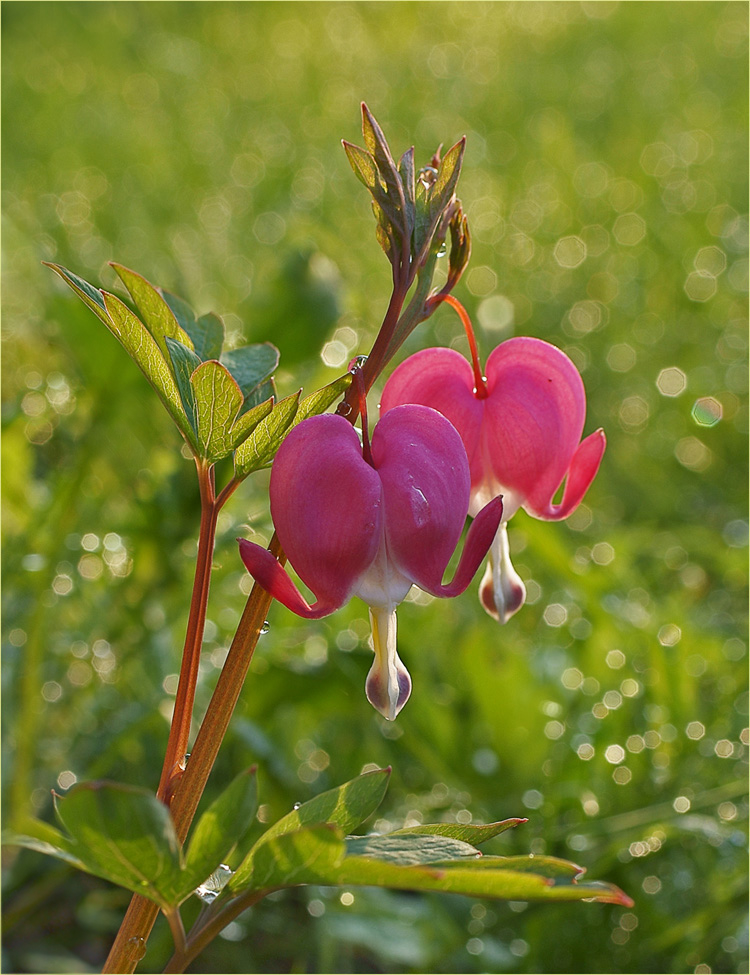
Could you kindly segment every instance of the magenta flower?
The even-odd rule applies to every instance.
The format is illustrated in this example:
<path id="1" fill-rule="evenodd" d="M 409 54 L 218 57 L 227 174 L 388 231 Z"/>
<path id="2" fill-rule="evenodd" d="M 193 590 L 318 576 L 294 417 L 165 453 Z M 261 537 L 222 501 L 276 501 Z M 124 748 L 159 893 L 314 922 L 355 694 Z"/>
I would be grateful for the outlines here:
<path id="1" fill-rule="evenodd" d="M 394 719 L 409 697 L 412 682 L 396 650 L 396 608 L 414 584 L 435 596 L 448 597 L 464 592 L 487 552 L 502 518 L 502 502 L 497 497 L 476 514 L 452 582 L 444 585 L 441 579 L 461 535 L 470 501 L 470 473 L 465 451 L 458 433 L 445 418 L 432 409 L 410 405 L 391 410 L 375 427 L 370 448 L 365 435 L 363 446 L 351 424 L 341 416 L 328 414 L 305 419 L 285 439 L 274 460 L 270 482 L 271 513 L 279 541 L 295 571 L 317 597 L 310 605 L 278 562 L 264 547 L 239 539 L 241 558 L 258 583 L 294 613 L 312 619 L 330 614 L 356 594 L 369 605 L 375 658 L 366 682 L 367 699 L 388 719 Z"/>
<path id="2" fill-rule="evenodd" d="M 433 348 L 417 352 L 397 367 L 384 388 L 380 406 L 383 417 L 404 403 L 418 403 L 433 407 L 449 419 L 461 436 L 469 459 L 471 478 L 470 516 L 475 514 L 492 497 L 503 494 L 503 519 L 491 548 L 488 566 L 480 587 L 480 599 L 487 612 L 504 623 L 525 601 L 525 587 L 510 562 L 506 523 L 521 506 L 536 519 L 563 520 L 575 510 L 596 475 L 606 444 L 604 431 L 599 429 L 580 442 L 587 408 L 583 383 L 573 363 L 561 350 L 541 340 L 529 337 L 516 337 L 501 343 L 489 356 L 484 378 L 475 356 L 474 367 L 454 349 Z M 559 504 L 552 501 L 564 479 L 566 484 Z"/>

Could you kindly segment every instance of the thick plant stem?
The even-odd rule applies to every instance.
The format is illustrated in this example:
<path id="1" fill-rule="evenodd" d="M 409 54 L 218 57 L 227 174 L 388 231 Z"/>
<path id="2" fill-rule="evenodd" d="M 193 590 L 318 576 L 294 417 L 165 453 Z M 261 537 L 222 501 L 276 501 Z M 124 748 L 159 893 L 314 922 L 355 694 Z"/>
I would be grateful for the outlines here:
<path id="1" fill-rule="evenodd" d="M 194 584 L 173 715 L 157 796 L 168 804 L 173 788 L 173 782 L 184 767 L 184 759 L 188 746 L 208 598 L 217 520 L 219 509 L 215 496 L 213 467 L 198 459 L 197 465 L 201 504 L 201 518 Z"/>
<path id="2" fill-rule="evenodd" d="M 252 589 L 229 652 L 201 726 L 184 773 L 177 782 L 170 808 L 178 837 L 184 842 L 243 685 L 244 680 L 267 615 L 272 597 L 256 584 Z M 133 973 L 141 957 L 159 910 L 156 903 L 134 894 L 103 970 L 104 973 Z M 270 551 L 283 562 L 284 557 L 275 535 L 269 546 Z"/>

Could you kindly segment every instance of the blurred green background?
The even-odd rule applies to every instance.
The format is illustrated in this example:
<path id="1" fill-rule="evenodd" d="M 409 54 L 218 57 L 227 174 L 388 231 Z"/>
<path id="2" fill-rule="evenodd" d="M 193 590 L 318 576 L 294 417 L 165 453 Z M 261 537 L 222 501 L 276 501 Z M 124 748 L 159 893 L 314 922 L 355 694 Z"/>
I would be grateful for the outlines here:
<path id="1" fill-rule="evenodd" d="M 439 145 L 469 138 L 459 193 L 473 230 L 473 259 L 457 293 L 473 314 L 483 355 L 511 333 L 536 335 L 562 346 L 582 371 L 590 403 L 586 431 L 605 426 L 609 444 L 600 474 L 577 513 L 563 524 L 541 524 L 520 512 L 511 523 L 511 546 L 529 591 L 528 605 L 503 628 L 482 613 L 473 588 L 456 601 L 407 601 L 399 612 L 401 654 L 414 678 L 414 696 L 396 723 L 387 724 L 365 703 L 363 684 L 370 661 L 365 607 L 357 601 L 323 622 L 303 622 L 275 604 L 207 795 L 252 761 L 260 764 L 261 818 L 270 821 L 299 802 L 374 765 L 393 765 L 392 785 L 372 829 L 409 821 L 487 821 L 522 815 L 530 822 L 486 847 L 496 853 L 544 852 L 568 857 L 629 892 L 633 910 L 594 904 L 542 906 L 358 890 L 303 889 L 276 895 L 233 924 L 192 967 L 203 972 L 747 972 L 746 848 L 748 728 L 746 616 L 747 5 L 743 3 L 224 3 L 12 3 L 3 5 L 3 779 L 6 823 L 28 812 L 51 817 L 50 791 L 95 776 L 156 787 L 176 682 L 195 554 L 199 503 L 192 466 L 143 377 L 108 333 L 39 261 L 58 261 L 94 283 L 120 291 L 107 261 L 117 260 L 224 320 L 233 342 L 273 340 L 282 352 L 278 391 L 311 390 L 340 374 L 351 355 L 367 352 L 388 300 L 390 270 L 376 243 L 367 194 L 350 170 L 338 140 L 360 143 L 359 102 L 366 100 L 398 154 L 413 143 L 423 165 Z M 3 971 L 80 972 L 99 970 L 129 897 L 32 852 L 6 858 Z M 270 537 L 265 473 L 246 481 L 221 517 L 198 699 L 207 702 L 249 588 L 233 539 L 249 529 Z M 406 352 L 435 343 L 465 348 L 458 321 L 447 307 L 411 336 Z M 170 952 L 167 926 L 157 926 L 143 968 L 157 971 Z"/>

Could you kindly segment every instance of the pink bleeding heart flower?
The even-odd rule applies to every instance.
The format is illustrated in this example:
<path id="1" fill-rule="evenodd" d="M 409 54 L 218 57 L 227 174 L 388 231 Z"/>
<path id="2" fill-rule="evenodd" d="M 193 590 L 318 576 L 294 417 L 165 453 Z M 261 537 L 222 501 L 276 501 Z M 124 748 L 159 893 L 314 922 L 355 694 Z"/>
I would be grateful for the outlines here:
<path id="1" fill-rule="evenodd" d="M 557 347 L 533 337 L 515 337 L 500 344 L 489 356 L 483 377 L 470 333 L 475 368 L 457 351 L 447 348 L 432 348 L 417 352 L 396 368 L 384 388 L 380 406 L 381 416 L 407 402 L 431 406 L 449 419 L 462 438 L 469 459 L 471 476 L 470 516 L 475 514 L 488 499 L 502 493 L 504 506 L 503 520 L 492 544 L 488 566 L 480 587 L 480 602 L 493 617 L 504 623 L 524 604 L 526 588 L 510 562 L 506 525 L 520 506 L 537 519 L 562 520 L 572 513 L 581 501 L 597 473 L 606 444 L 605 434 L 600 428 L 580 442 L 587 408 L 582 379 L 572 361 Z M 559 504 L 552 501 L 564 479 L 566 484 Z"/>
<path id="2" fill-rule="evenodd" d="M 293 429 L 283 442 L 273 462 L 270 484 L 271 512 L 278 539 L 292 566 L 317 599 L 310 605 L 280 564 L 267 550 L 242 538 L 239 542 L 242 560 L 257 582 L 290 610 L 309 619 L 327 616 L 356 594 L 369 605 L 375 659 L 366 682 L 367 699 L 388 719 L 394 719 L 410 696 L 411 680 L 398 655 L 396 645 L 396 608 L 414 584 L 435 596 L 450 597 L 465 591 L 487 552 L 502 518 L 502 501 L 496 497 L 475 515 L 452 583 L 442 584 L 443 574 L 461 536 L 470 501 L 470 472 L 462 440 L 450 423 L 440 413 L 423 406 L 406 405 L 394 409 L 375 426 L 370 447 L 364 436 L 364 448 L 351 424 L 341 416 L 329 414 L 309 418 Z"/>

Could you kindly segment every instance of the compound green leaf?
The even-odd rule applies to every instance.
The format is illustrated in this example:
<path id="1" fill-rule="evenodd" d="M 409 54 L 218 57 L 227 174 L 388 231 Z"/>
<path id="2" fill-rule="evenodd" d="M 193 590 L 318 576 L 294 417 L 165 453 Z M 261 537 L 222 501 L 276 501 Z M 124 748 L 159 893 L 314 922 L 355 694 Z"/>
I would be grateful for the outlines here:
<path id="1" fill-rule="evenodd" d="M 505 858 L 484 858 L 432 865 L 404 865 L 367 857 L 347 856 L 334 870 L 328 880 L 330 884 L 381 886 L 396 889 L 442 891 L 474 897 L 486 897 L 516 900 L 544 900 L 561 901 L 588 900 L 632 906 L 632 900 L 614 885 L 596 882 L 576 883 L 574 877 L 564 883 L 540 873 L 514 869 L 503 862 Z"/>
<path id="2" fill-rule="evenodd" d="M 78 296 L 100 319 L 111 331 L 112 325 L 107 314 L 103 299 L 102 292 L 75 274 L 60 265 L 48 262 L 42 262 L 47 266 L 54 270 Z"/>
<path id="3" fill-rule="evenodd" d="M 201 361 L 206 361 L 210 359 L 219 359 L 222 349 L 225 335 L 223 322 L 219 317 L 212 313 L 196 318 L 194 311 L 184 300 L 160 288 L 156 288 L 169 307 L 181 328 L 189 335 L 196 353 Z"/>
<path id="4" fill-rule="evenodd" d="M 299 405 L 300 390 L 283 399 L 275 405 L 271 412 L 257 424 L 250 434 L 235 450 L 234 459 L 235 478 L 241 479 L 253 471 L 269 465 L 272 461 L 282 441 L 292 424 Z"/>
<path id="5" fill-rule="evenodd" d="M 279 362 L 279 350 L 269 342 L 241 347 L 226 353 L 221 357 L 221 362 L 234 378 L 246 400 L 259 384 L 270 377 L 277 367 Z"/>
<path id="6" fill-rule="evenodd" d="M 503 832 L 528 821 L 523 818 L 514 818 L 490 824 L 472 824 L 464 825 L 457 823 L 426 824 L 410 827 L 406 827 L 390 832 L 389 836 L 398 836 L 411 834 L 426 835 L 436 835 L 453 838 L 476 845 L 484 842 Z"/>
<path id="7" fill-rule="evenodd" d="M 179 391 L 174 377 L 159 347 L 150 332 L 120 299 L 103 291 L 103 299 L 108 318 L 107 325 L 141 369 L 161 399 L 166 408 L 194 451 L 198 451 L 197 438 L 183 406 Z"/>
<path id="8" fill-rule="evenodd" d="M 254 767 L 237 776 L 201 816 L 191 834 L 185 858 L 185 868 L 181 878 L 181 889 L 178 893 L 180 900 L 189 895 L 195 888 L 209 877 L 228 856 L 253 823 L 258 805 L 256 771 Z"/>
<path id="9" fill-rule="evenodd" d="M 426 835 L 386 834 L 351 837 L 346 838 L 347 856 L 369 857 L 394 863 L 409 865 L 432 863 L 465 858 L 473 859 L 482 856 L 476 848 L 465 842 L 449 837 L 437 835 Z"/>
<path id="10" fill-rule="evenodd" d="M 274 824 L 258 840 L 236 871 L 229 883 L 229 890 L 236 893 L 249 887 L 254 871 L 256 857 L 265 845 L 278 837 L 297 831 L 304 827 L 325 824 L 336 827 L 343 834 L 348 833 L 354 829 L 377 809 L 385 793 L 390 775 L 390 767 L 363 774 L 339 787 L 328 791 L 300 805 Z"/>
<path id="11" fill-rule="evenodd" d="M 193 344 L 189 336 L 180 326 L 170 307 L 157 289 L 141 275 L 114 262 L 110 263 L 127 288 L 145 324 L 155 339 L 165 359 L 168 360 L 169 356 L 165 338 L 170 336 L 192 350 Z"/>
<path id="12" fill-rule="evenodd" d="M 91 782 L 74 786 L 66 796 L 58 801 L 56 809 L 59 818 L 73 840 L 72 849 L 88 871 L 156 901 L 160 906 L 170 906 L 174 903 L 173 892 L 179 886 L 180 866 L 180 845 L 167 807 L 147 790 L 109 782 Z"/>
<path id="13" fill-rule="evenodd" d="M 293 422 L 293 426 L 312 416 L 322 413 L 344 394 L 351 384 L 353 376 L 348 373 L 306 397 L 301 401 Z"/>
<path id="14" fill-rule="evenodd" d="M 190 378 L 190 382 L 194 396 L 198 438 L 203 455 L 211 464 L 228 455 L 233 449 L 232 429 L 243 402 L 243 396 L 239 386 L 224 366 L 216 360 L 210 360 L 199 365 Z"/>
<path id="15" fill-rule="evenodd" d="M 274 405 L 273 398 L 270 398 L 239 415 L 231 429 L 230 436 L 233 448 L 238 447 L 250 434 L 261 421 L 268 416 L 272 410 Z"/>
<path id="16" fill-rule="evenodd" d="M 167 336 L 165 340 L 171 361 L 174 375 L 180 395 L 183 407 L 196 435 L 198 430 L 196 407 L 194 392 L 190 381 L 193 373 L 201 363 L 200 358 L 190 349 L 178 341 Z"/>
<path id="17" fill-rule="evenodd" d="M 37 819 L 29 819 L 22 826 L 22 832 L 13 830 L 3 831 L 2 838 L 2 844 L 22 847 L 55 857 L 80 869 L 85 869 L 84 865 L 75 853 L 70 839 L 54 826 Z"/>
<path id="18" fill-rule="evenodd" d="M 239 887 L 235 885 L 236 874 L 231 878 L 227 887 L 227 893 L 234 894 L 255 890 L 265 890 L 311 883 L 327 883 L 327 878 L 334 875 L 345 854 L 345 847 L 339 831 L 327 824 L 318 824 L 274 837 L 259 848 L 253 860 L 253 872 L 248 882 Z"/>

